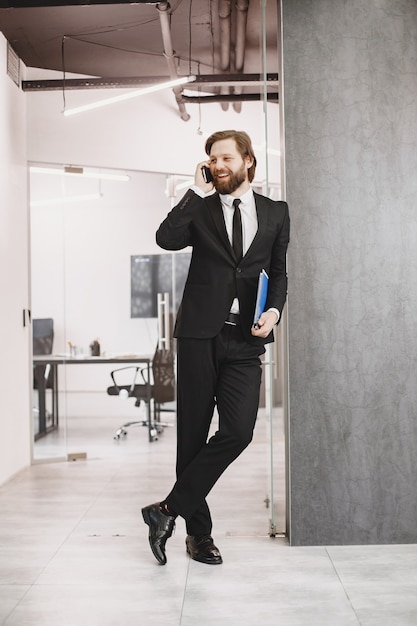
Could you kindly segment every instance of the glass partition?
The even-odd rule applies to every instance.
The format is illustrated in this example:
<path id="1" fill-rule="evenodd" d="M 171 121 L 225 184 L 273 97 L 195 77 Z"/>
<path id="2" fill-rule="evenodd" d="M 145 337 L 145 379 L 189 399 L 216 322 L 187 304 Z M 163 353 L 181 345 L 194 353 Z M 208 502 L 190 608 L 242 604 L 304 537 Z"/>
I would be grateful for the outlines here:
<path id="1" fill-rule="evenodd" d="M 158 339 L 158 324 L 154 309 L 149 316 L 132 314 L 131 283 L 135 259 L 162 255 L 153 238 L 156 228 L 193 180 L 193 170 L 182 174 L 126 170 L 92 167 L 73 168 L 57 163 L 32 163 L 30 170 L 32 286 L 32 319 L 53 319 L 54 327 L 52 378 L 45 386 L 45 407 L 39 407 L 39 390 L 34 390 L 34 415 L 35 427 L 34 460 L 68 459 L 99 454 L 98 443 L 105 441 L 112 446 L 116 415 L 120 423 L 144 417 L 143 408 L 108 395 L 112 370 L 138 365 L 131 360 L 153 355 Z M 242 461 L 255 464 L 254 505 L 258 508 L 252 531 L 258 534 L 278 535 L 285 532 L 285 441 L 286 315 L 276 331 L 276 343 L 268 347 L 265 359 L 260 411 L 253 446 Z M 283 159 L 281 154 L 282 122 L 279 103 L 268 101 L 267 73 L 280 73 L 278 3 L 261 1 L 262 39 L 259 43 L 259 66 L 263 81 L 261 102 L 243 103 L 240 108 L 251 107 L 251 121 L 242 128 L 238 114 L 238 106 L 228 114 L 218 105 L 219 114 L 211 131 L 234 127 L 245 129 L 252 137 L 258 162 L 254 188 L 273 199 L 282 199 L 281 176 Z M 168 283 L 173 284 L 173 316 L 178 305 L 179 294 L 175 286 L 177 264 L 173 255 Z M 39 412 L 44 412 L 44 433 L 39 433 Z M 205 115 L 203 107 L 199 107 L 200 125 L 204 127 Z M 203 157 L 204 136 L 200 136 L 201 152 Z M 128 385 L 132 370 L 125 370 Z M 165 150 L 173 149 L 167 137 Z M 96 361 L 98 349 L 102 360 Z"/>
<path id="2" fill-rule="evenodd" d="M 127 366 L 139 367 L 135 359 L 153 356 L 158 336 L 156 318 L 151 310 L 147 316 L 132 315 L 131 281 L 131 259 L 139 253 L 151 256 L 161 252 L 151 235 L 170 207 L 165 191 L 167 177 L 163 174 L 84 168 L 82 173 L 68 173 L 61 164 L 37 164 L 30 166 L 31 219 L 32 316 L 34 333 L 39 320 L 53 319 L 53 335 L 52 356 L 34 354 L 35 371 L 48 365 L 51 371 L 46 386 L 34 389 L 33 396 L 35 431 L 34 460 L 49 458 L 66 458 L 72 454 L 90 453 L 94 445 L 94 434 L 106 429 L 104 422 L 116 414 L 121 422 L 138 417 L 138 410 L 133 403 L 116 403 L 116 398 L 108 398 L 107 389 L 112 383 L 111 371 Z M 73 434 L 86 423 L 97 417 L 97 428 L 91 425 L 83 440 L 74 440 Z M 126 380 L 133 380 L 134 370 L 126 371 Z M 146 200 L 140 200 L 143 189 L 148 189 Z M 108 431 L 110 441 L 112 428 L 109 424 Z"/>
<path id="3" fill-rule="evenodd" d="M 64 329 L 66 286 L 65 213 L 63 205 L 52 206 L 37 204 L 43 194 L 39 191 L 36 178 L 31 178 L 31 269 L 33 356 L 33 375 L 32 412 L 34 439 L 33 456 L 35 461 L 65 457 L 67 448 L 67 436 L 65 414 L 63 404 L 59 405 L 55 391 L 58 385 L 57 373 L 49 361 L 50 355 L 64 351 Z M 60 389 L 65 392 L 65 377 L 59 380 Z M 51 188 L 51 199 L 56 191 Z"/>
<path id="4" fill-rule="evenodd" d="M 287 434 L 286 430 L 287 416 L 286 375 L 287 368 L 286 355 L 286 326 L 287 322 L 286 309 L 275 333 L 275 342 L 267 346 L 264 369 L 265 393 L 265 418 L 267 458 L 267 494 L 265 500 L 268 511 L 268 532 L 271 537 L 286 535 L 286 456 Z M 277 13 L 271 12 L 271 4 L 268 5 L 267 0 L 261 0 L 262 24 L 261 58 L 262 62 L 264 115 L 263 116 L 265 143 L 264 157 L 265 177 L 263 181 L 263 193 L 274 200 L 285 200 L 284 189 L 284 166 L 282 98 L 281 27 L 280 3 L 273 3 Z M 279 77 L 279 104 L 268 103 L 267 75 L 271 72 L 277 72 Z M 271 39 L 275 39 L 275 45 L 271 44 Z"/>

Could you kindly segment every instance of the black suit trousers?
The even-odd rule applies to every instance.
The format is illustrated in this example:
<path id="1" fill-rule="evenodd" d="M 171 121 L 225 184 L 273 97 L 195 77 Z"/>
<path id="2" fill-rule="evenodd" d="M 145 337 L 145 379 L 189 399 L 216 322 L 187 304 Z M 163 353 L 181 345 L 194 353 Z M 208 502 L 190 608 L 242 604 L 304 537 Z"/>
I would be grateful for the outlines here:
<path id="1" fill-rule="evenodd" d="M 262 374 L 260 356 L 266 351 L 263 346 L 249 344 L 243 337 L 240 326 L 225 325 L 216 337 L 208 339 L 179 338 L 177 364 L 178 369 L 177 414 L 177 480 L 166 500 L 169 507 L 185 519 L 188 535 L 211 534 L 212 524 L 210 511 L 205 498 L 225 470 L 251 442 L 259 404 L 259 393 Z M 218 416 L 218 427 L 214 435 L 209 438 L 209 432 L 216 405 Z"/>

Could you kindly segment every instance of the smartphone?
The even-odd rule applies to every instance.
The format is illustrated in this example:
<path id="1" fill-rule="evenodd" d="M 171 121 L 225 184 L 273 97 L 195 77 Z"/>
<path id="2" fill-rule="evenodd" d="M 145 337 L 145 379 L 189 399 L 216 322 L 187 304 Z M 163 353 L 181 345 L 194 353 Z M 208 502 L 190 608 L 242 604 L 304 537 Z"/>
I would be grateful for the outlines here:
<path id="1" fill-rule="evenodd" d="M 203 178 L 206 183 L 212 182 L 213 180 L 213 178 L 210 170 L 209 167 L 205 166 L 202 166 L 202 172 Z"/>

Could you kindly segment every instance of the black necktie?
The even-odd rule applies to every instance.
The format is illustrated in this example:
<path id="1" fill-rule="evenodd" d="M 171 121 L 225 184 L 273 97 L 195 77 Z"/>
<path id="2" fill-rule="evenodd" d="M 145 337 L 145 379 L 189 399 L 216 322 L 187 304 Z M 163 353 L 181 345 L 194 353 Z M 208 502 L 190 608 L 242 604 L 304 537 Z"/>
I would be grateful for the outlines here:
<path id="1" fill-rule="evenodd" d="M 234 211 L 233 219 L 232 242 L 232 246 L 236 256 L 239 263 L 243 256 L 243 244 L 242 229 L 241 214 L 239 206 L 240 202 L 241 203 L 240 199 L 236 199 L 233 201 Z"/>

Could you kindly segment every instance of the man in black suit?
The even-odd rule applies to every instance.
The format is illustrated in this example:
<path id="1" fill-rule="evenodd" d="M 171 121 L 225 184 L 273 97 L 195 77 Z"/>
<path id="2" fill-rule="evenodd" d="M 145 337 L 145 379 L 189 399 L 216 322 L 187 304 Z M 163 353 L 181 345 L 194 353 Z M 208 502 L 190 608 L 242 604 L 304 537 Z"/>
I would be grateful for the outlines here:
<path id="1" fill-rule="evenodd" d="M 167 250 L 179 250 L 191 245 L 192 257 L 182 300 L 178 313 L 174 334 L 177 339 L 177 479 L 171 491 L 163 501 L 144 507 L 141 514 L 149 528 L 149 542 L 154 555 L 160 564 L 166 564 L 165 543 L 174 530 L 176 515 L 185 518 L 187 531 L 186 548 L 191 558 L 204 563 L 217 564 L 222 563 L 222 557 L 211 536 L 212 522 L 206 497 L 220 476 L 248 445 L 252 438 L 258 409 L 261 378 L 260 355 L 265 352 L 264 344 L 273 341 L 273 329 L 280 319 L 287 294 L 286 254 L 289 237 L 289 221 L 288 208 L 285 202 L 271 200 L 254 192 L 250 184 L 254 177 L 256 161 L 250 138 L 244 131 L 216 131 L 204 145 L 209 159 L 197 165 L 194 185 L 160 225 L 156 235 L 158 245 Z M 270 277 L 265 311 L 254 326 L 254 314 L 259 274 L 264 269 Z M 218 413 L 218 431 L 208 438 L 215 405 Z"/>

